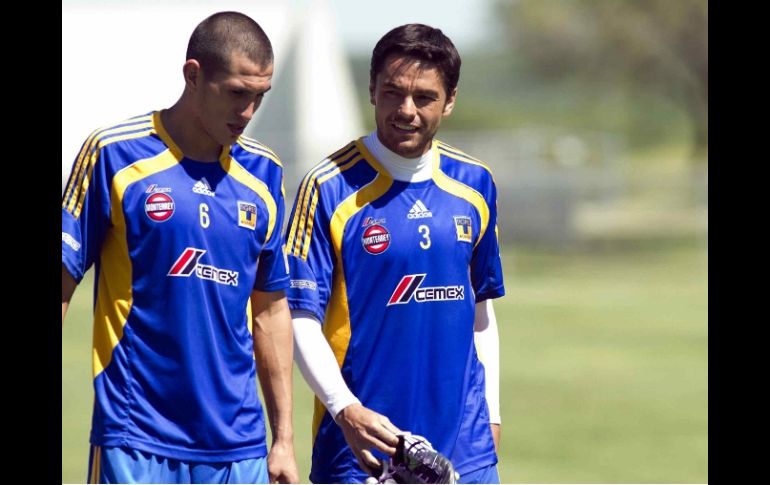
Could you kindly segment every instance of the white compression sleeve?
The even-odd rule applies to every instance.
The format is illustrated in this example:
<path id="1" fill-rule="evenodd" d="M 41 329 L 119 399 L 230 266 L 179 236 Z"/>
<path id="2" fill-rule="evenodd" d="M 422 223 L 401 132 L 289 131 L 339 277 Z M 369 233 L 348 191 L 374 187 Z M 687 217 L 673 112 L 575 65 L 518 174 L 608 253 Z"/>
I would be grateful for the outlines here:
<path id="1" fill-rule="evenodd" d="M 499 396 L 500 365 L 499 360 L 499 337 L 496 319 L 491 298 L 476 304 L 475 311 L 474 328 L 475 332 L 474 336 L 477 352 L 485 370 L 485 396 L 488 404 L 490 416 L 490 423 L 501 423 Z"/>
<path id="2" fill-rule="evenodd" d="M 294 352 L 295 360 L 305 380 L 335 420 L 340 411 L 351 404 L 361 403 L 352 393 L 345 383 L 334 355 L 322 332 L 321 324 L 312 313 L 301 311 L 292 311 L 292 315 L 294 335 Z"/>

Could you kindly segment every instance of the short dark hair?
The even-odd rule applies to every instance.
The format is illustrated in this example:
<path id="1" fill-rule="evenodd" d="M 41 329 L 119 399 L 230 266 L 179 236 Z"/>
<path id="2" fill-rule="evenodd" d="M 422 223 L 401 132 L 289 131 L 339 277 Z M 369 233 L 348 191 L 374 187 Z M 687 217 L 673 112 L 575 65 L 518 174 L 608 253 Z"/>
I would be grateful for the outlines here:
<path id="1" fill-rule="evenodd" d="M 229 11 L 216 13 L 203 20 L 194 30 L 189 41 L 186 56 L 186 60 L 195 59 L 200 63 L 202 70 L 210 74 L 224 70 L 228 67 L 232 53 L 238 51 L 244 53 L 250 60 L 263 67 L 270 65 L 273 61 L 273 52 L 271 42 L 263 30 L 256 21 L 241 13 Z"/>
<path id="2" fill-rule="evenodd" d="M 457 86 L 459 80 L 461 61 L 459 54 L 451 40 L 439 29 L 422 24 L 407 24 L 392 29 L 379 40 L 374 49 L 371 60 L 370 77 L 372 84 L 376 81 L 377 74 L 381 71 L 388 56 L 393 54 L 409 56 L 422 60 L 436 67 L 441 74 L 448 97 Z"/>

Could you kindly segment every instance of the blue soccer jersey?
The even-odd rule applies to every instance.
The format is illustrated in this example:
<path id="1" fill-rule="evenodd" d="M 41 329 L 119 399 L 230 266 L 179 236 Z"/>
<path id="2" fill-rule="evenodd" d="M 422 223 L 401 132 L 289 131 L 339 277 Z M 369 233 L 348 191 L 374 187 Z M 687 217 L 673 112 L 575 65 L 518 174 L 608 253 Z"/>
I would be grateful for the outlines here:
<path id="1" fill-rule="evenodd" d="M 435 448 L 450 458 L 460 474 L 497 463 L 485 397 L 484 369 L 475 351 L 473 322 L 476 302 L 505 294 L 496 231 L 496 189 L 489 169 L 482 163 L 438 141 L 433 141 L 433 174 L 430 180 L 410 183 L 394 180 L 371 154 L 361 139 L 348 145 L 311 170 L 301 183 L 287 231 L 287 246 L 291 271 L 290 308 L 312 312 L 323 324 L 323 330 L 349 388 L 368 407 L 389 417 L 398 428 L 425 436 Z M 339 483 L 366 479 L 335 421 L 316 398 L 313 428 L 312 482 Z"/>
<path id="2" fill-rule="evenodd" d="M 95 397 L 91 436 L 93 445 L 128 447 L 174 459 L 203 462 L 237 461 L 266 455 L 264 420 L 258 396 L 248 304 L 251 291 L 282 291 L 290 283 L 280 231 L 284 214 L 282 168 L 275 154 L 256 141 L 241 137 L 237 143 L 223 148 L 218 163 L 203 163 L 186 158 L 163 128 L 158 111 L 94 132 L 85 142 L 73 166 L 62 204 L 62 263 L 79 283 L 85 271 L 95 263 L 93 366 Z"/>

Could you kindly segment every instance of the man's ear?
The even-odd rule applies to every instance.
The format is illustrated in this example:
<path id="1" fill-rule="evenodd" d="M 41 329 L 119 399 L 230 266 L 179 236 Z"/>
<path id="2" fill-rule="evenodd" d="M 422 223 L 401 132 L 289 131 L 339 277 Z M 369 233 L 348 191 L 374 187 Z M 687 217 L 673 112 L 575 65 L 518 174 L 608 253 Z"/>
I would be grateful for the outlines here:
<path id="1" fill-rule="evenodd" d="M 194 59 L 189 59 L 184 63 L 183 68 L 183 74 L 185 81 L 185 85 L 191 89 L 195 89 L 200 81 L 201 69 L 200 65 L 198 61 Z"/>
<path id="2" fill-rule="evenodd" d="M 456 87 L 455 87 L 452 92 L 450 96 L 448 96 L 447 101 L 444 107 L 442 115 L 445 117 L 450 115 L 454 107 L 458 91 Z"/>

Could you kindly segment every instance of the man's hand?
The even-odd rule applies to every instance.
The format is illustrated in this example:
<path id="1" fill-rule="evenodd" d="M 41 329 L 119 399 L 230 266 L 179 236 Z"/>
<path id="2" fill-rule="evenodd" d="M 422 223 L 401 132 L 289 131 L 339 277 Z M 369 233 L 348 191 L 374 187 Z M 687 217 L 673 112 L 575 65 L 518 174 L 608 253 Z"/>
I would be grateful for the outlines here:
<path id="1" fill-rule="evenodd" d="M 299 479 L 293 447 L 292 404 L 292 380 L 293 336 L 291 319 L 287 301 L 283 291 L 267 292 L 252 290 L 251 303 L 253 323 L 253 339 L 257 374 L 262 390 L 273 439 L 267 461 L 270 482 L 287 483 L 298 483 Z"/>
<path id="2" fill-rule="evenodd" d="M 396 434 L 402 432 L 393 425 L 387 417 L 371 410 L 359 404 L 351 404 L 339 412 L 335 420 L 342 430 L 346 441 L 356 457 L 362 470 L 372 475 L 380 468 L 381 464 L 373 455 L 370 450 L 373 447 L 390 456 L 396 453 L 396 447 L 400 441 Z"/>
<path id="3" fill-rule="evenodd" d="M 434 448 L 424 437 L 408 433 L 404 433 L 399 436 L 400 440 L 395 455 L 384 461 L 378 476 L 372 476 L 366 479 L 365 483 L 370 484 L 382 483 L 387 484 L 456 484 L 459 476 L 450 460 Z"/>
<path id="4" fill-rule="evenodd" d="M 270 483 L 299 483 L 299 476 L 294 453 L 293 446 L 291 441 L 276 441 L 272 445 L 267 458 L 267 463 Z"/>

